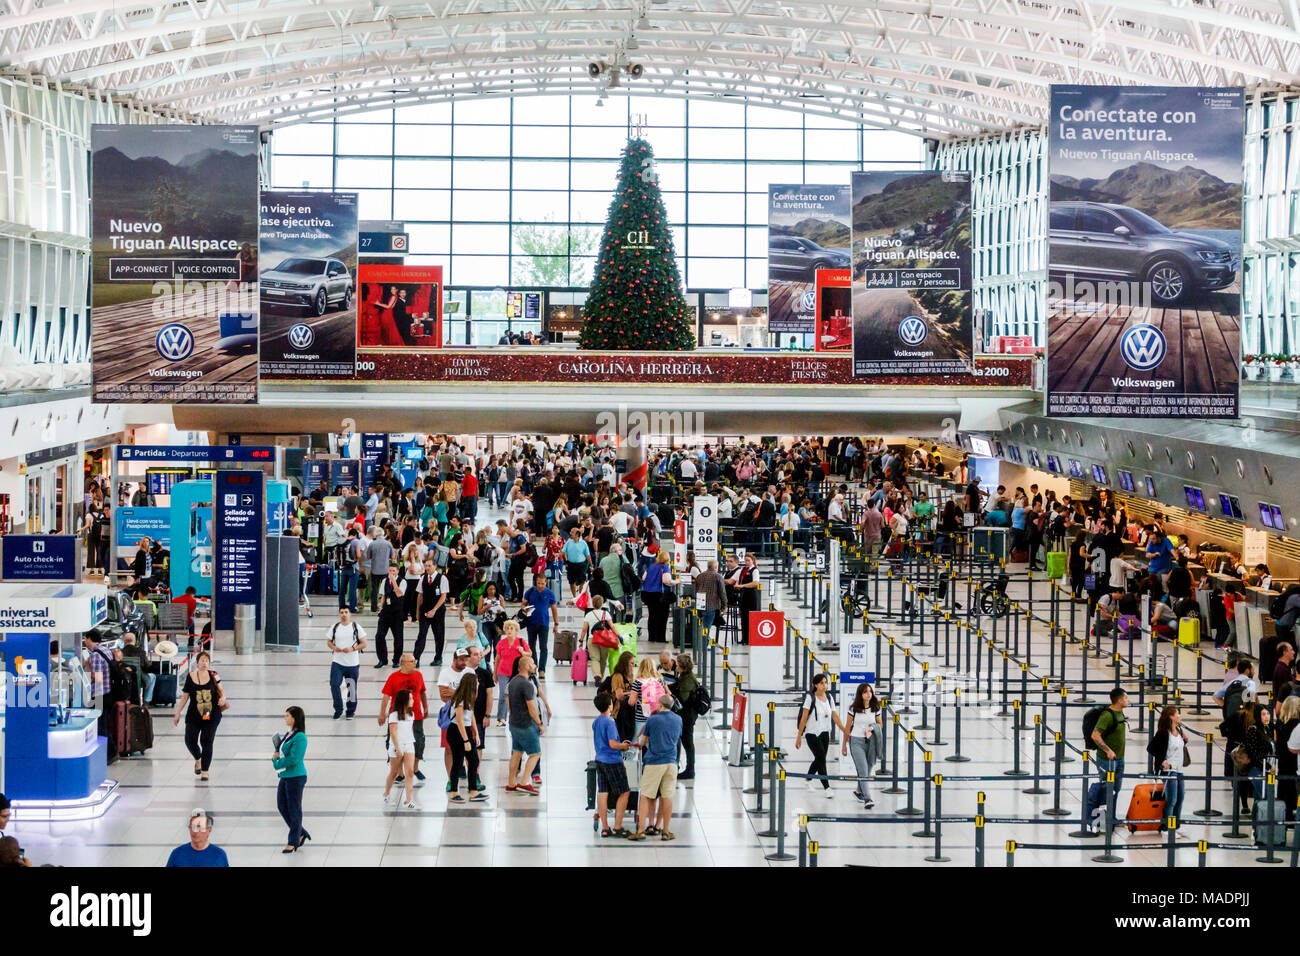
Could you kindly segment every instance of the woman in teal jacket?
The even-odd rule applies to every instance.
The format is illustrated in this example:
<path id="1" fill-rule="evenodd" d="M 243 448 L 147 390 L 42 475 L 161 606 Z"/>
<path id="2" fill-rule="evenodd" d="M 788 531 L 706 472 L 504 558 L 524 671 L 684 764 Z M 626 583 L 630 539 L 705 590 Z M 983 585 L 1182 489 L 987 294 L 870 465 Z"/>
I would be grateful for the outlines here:
<path id="1" fill-rule="evenodd" d="M 305 716 L 301 707 L 292 706 L 287 709 L 284 719 L 289 731 L 280 741 L 279 746 L 272 759 L 279 778 L 277 801 L 279 811 L 289 829 L 287 844 L 282 852 L 286 854 L 296 852 L 312 837 L 302 826 L 303 810 L 303 794 L 307 780 L 304 758 L 307 747 L 307 738 L 305 734 Z"/>

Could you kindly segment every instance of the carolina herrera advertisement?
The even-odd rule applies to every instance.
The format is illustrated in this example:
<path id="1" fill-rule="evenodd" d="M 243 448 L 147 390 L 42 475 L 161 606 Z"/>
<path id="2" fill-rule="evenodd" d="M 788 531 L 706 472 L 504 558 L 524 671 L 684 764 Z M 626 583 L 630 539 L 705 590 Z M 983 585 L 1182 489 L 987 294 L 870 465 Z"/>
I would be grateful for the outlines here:
<path id="1" fill-rule="evenodd" d="M 261 194 L 261 240 L 259 280 L 262 321 L 260 347 L 261 374 L 268 378 L 354 378 L 356 357 L 356 285 L 358 229 L 357 193 L 265 191 Z"/>
<path id="2" fill-rule="evenodd" d="M 814 333 L 816 305 L 815 277 L 818 269 L 843 269 L 849 267 L 850 228 L 849 215 L 849 188 L 842 185 L 771 185 L 769 195 L 769 331 L 776 333 Z"/>
<path id="3" fill-rule="evenodd" d="M 358 349 L 360 353 L 434 349 L 442 346 L 442 321 L 441 312 L 443 273 L 442 266 L 363 265 L 360 270 L 360 315 L 358 325 Z"/>
<path id="4" fill-rule="evenodd" d="M 1235 418 L 1238 412 L 1241 293 L 1241 223 L 1243 148 L 1243 94 L 1240 88 L 1055 86 L 1051 90 L 1049 149 L 1050 190 L 1047 373 L 1048 415 L 1174 418 Z"/>
<path id="5" fill-rule="evenodd" d="M 972 351 L 970 181 L 966 171 L 905 171 L 853 172 L 852 181 L 853 276 L 852 281 L 854 376 L 949 374 L 969 371 L 973 364 Z"/>
<path id="6" fill-rule="evenodd" d="M 92 369 L 94 402 L 171 403 L 256 403 L 257 397 L 258 130 L 253 126 L 139 125 L 93 125 L 92 130 Z"/>
<path id="7" fill-rule="evenodd" d="M 816 333 L 814 350 L 820 352 L 846 352 L 852 349 L 852 310 L 851 271 L 847 269 L 819 269 L 816 275 Z"/>

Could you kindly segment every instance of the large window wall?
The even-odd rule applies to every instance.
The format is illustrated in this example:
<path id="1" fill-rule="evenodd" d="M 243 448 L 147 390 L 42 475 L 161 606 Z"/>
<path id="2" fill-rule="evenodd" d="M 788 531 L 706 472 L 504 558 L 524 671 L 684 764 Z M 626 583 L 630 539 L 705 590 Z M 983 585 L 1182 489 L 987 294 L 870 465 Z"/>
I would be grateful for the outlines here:
<path id="1" fill-rule="evenodd" d="M 1300 93 L 1258 94 L 1247 109 L 1243 211 L 1243 305 L 1242 354 L 1300 354 L 1300 135 Z"/>
<path id="2" fill-rule="evenodd" d="M 451 286 L 479 288 L 580 288 L 588 285 L 629 127 L 639 121 L 652 147 L 682 273 L 689 289 L 767 288 L 767 188 L 774 183 L 848 183 L 850 171 L 870 167 L 922 167 L 923 143 L 916 136 L 782 110 L 746 106 L 741 100 L 614 96 L 599 108 L 592 93 L 511 98 L 478 98 L 373 111 L 330 122 L 284 127 L 273 134 L 270 174 L 275 188 L 333 188 L 359 191 L 361 218 L 406 221 L 411 238 L 410 263 L 445 265 Z"/>

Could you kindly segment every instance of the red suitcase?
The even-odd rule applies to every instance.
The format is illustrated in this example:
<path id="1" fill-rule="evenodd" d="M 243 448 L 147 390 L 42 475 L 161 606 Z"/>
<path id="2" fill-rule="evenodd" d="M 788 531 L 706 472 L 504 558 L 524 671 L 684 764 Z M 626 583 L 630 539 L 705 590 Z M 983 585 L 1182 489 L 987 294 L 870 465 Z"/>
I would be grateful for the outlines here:
<path id="1" fill-rule="evenodd" d="M 588 669 L 588 654 L 585 648 L 580 647 L 573 650 L 571 665 L 571 677 L 575 685 L 581 683 L 585 685 L 587 679 Z"/>
<path id="2" fill-rule="evenodd" d="M 125 757 L 130 753 L 129 742 L 129 711 L 131 704 L 125 700 L 105 705 L 111 707 L 110 718 L 111 752 L 118 757 Z"/>
<path id="3" fill-rule="evenodd" d="M 1164 786 L 1159 783 L 1148 783 L 1135 786 L 1127 813 L 1127 822 L 1130 832 L 1159 830 L 1163 820 L 1165 807 Z"/>

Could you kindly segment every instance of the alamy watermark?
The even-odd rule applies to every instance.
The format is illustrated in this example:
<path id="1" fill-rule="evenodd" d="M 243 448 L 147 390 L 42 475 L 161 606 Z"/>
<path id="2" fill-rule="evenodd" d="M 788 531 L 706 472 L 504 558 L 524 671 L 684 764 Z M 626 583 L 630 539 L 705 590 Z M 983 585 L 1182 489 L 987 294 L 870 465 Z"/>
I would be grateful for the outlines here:
<path id="1" fill-rule="evenodd" d="M 630 411 L 625 404 L 619 404 L 616 410 L 607 410 L 597 413 L 595 436 L 615 438 L 625 445 L 646 447 L 653 438 L 668 438 L 678 445 L 703 444 L 705 431 L 703 413 L 696 411 L 668 410 L 662 409 Z"/>

